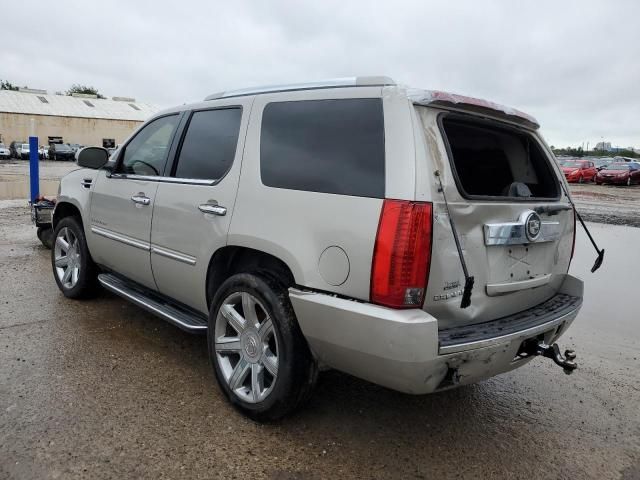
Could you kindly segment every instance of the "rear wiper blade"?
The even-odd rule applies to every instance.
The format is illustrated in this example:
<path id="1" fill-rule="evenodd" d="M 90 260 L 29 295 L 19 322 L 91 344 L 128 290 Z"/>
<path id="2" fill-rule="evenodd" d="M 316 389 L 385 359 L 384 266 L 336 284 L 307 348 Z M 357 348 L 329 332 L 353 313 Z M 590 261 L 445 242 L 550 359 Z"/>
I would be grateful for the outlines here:
<path id="1" fill-rule="evenodd" d="M 455 225 L 454 221 L 451 215 L 441 179 L 440 173 L 437 169 L 434 173 L 439 182 L 439 191 L 442 193 L 450 225 L 464 275 L 465 279 L 465 283 L 460 306 L 463 309 L 471 305 L 471 295 L 475 280 L 474 277 L 469 275 Z"/>
<path id="2" fill-rule="evenodd" d="M 605 250 L 598 247 L 589 230 L 578 211 L 563 182 L 561 180 L 560 184 L 563 191 L 567 197 L 576 216 L 586 233 L 593 246 L 597 253 L 596 259 L 591 269 L 591 273 L 593 273 L 600 268 L 603 262 Z"/>

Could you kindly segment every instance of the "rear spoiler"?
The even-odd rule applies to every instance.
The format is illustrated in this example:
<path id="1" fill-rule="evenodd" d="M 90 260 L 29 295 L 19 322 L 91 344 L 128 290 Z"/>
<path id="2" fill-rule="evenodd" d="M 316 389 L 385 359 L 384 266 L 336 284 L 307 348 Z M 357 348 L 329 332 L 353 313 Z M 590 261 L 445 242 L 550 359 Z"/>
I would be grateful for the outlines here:
<path id="1" fill-rule="evenodd" d="M 536 119 L 530 115 L 516 109 L 485 100 L 441 91 L 421 90 L 408 90 L 408 98 L 416 105 L 441 107 L 450 110 L 465 112 L 495 118 L 501 120 L 510 122 L 536 131 L 540 126 Z"/>

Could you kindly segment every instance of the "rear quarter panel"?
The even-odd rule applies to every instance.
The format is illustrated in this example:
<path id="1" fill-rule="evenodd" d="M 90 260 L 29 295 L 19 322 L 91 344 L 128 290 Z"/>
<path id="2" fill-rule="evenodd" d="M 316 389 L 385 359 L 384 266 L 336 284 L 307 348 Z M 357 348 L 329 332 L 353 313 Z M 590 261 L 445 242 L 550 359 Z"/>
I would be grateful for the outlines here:
<path id="1" fill-rule="evenodd" d="M 229 245 L 245 246 L 272 254 L 286 263 L 291 269 L 297 284 L 311 288 L 336 293 L 365 301 L 369 299 L 371 263 L 381 208 L 383 199 L 321 193 L 269 187 L 262 184 L 260 169 L 260 138 L 262 114 L 267 103 L 278 101 L 314 100 L 346 98 L 380 98 L 382 89 L 378 87 L 362 87 L 267 94 L 257 96 L 254 103 L 246 139 L 242 170 L 237 200 L 229 233 Z M 382 100 L 385 117 L 385 148 L 387 173 L 397 151 L 397 160 L 406 164 L 406 168 L 398 167 L 399 176 L 386 176 L 386 193 L 396 198 L 412 198 L 415 191 L 414 161 L 412 131 L 403 125 L 394 125 L 394 117 L 410 126 L 411 122 L 408 103 L 392 96 Z M 323 252 L 331 246 L 339 246 L 348 256 L 348 275 L 343 284 L 330 285 L 320 273 L 319 260 Z"/>

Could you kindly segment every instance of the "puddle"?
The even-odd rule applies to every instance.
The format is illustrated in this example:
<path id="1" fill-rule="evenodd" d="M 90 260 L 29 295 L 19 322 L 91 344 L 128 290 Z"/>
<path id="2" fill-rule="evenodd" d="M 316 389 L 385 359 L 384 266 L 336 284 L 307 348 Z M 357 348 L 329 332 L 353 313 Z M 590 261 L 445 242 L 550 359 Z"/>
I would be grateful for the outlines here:
<path id="1" fill-rule="evenodd" d="M 23 199 L 28 199 L 30 196 L 30 190 L 29 179 L 24 177 L 12 178 L 10 179 L 5 177 L 0 179 L 0 200 Z M 48 197 L 56 196 L 58 190 L 59 180 L 41 179 L 40 182 L 40 193 Z"/>

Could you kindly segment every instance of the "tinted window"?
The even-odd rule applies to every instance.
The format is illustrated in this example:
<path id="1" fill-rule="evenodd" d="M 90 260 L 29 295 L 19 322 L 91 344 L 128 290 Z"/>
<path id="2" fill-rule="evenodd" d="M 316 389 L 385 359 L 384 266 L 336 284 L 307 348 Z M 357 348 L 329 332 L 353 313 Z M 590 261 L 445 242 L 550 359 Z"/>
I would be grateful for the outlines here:
<path id="1" fill-rule="evenodd" d="M 178 115 L 172 115 L 170 116 L 162 117 L 146 125 L 125 147 L 122 164 L 119 170 L 124 173 L 143 175 L 162 175 L 165 163 L 172 138 L 178 122 Z"/>
<path id="2" fill-rule="evenodd" d="M 235 156 L 241 119 L 241 109 L 236 108 L 194 112 L 191 117 L 179 156 L 175 176 L 183 178 L 217 180 L 223 177 L 232 165 Z"/>
<path id="3" fill-rule="evenodd" d="M 263 115 L 261 134 L 261 175 L 263 184 L 274 187 L 338 194 L 384 198 L 385 172 L 383 111 L 380 99 L 345 99 L 270 103 L 266 106 Z"/>

